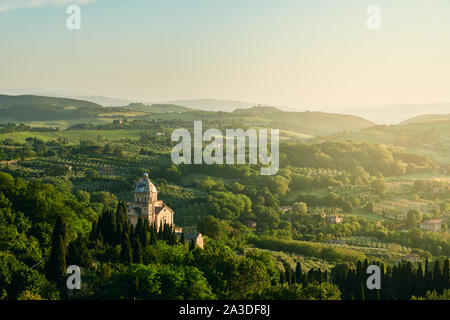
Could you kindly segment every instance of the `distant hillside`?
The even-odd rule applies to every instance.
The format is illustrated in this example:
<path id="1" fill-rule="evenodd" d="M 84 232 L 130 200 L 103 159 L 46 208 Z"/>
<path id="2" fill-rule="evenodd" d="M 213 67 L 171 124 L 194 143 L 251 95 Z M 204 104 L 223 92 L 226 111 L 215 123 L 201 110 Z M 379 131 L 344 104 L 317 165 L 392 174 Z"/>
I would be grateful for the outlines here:
<path id="1" fill-rule="evenodd" d="M 21 95 L 17 96 L 7 95 L 0 95 L 0 105 L 5 106 L 30 105 L 43 105 L 57 107 L 66 107 L 89 108 L 100 108 L 101 105 L 94 103 L 86 101 L 74 99 L 55 97 L 40 96 L 30 95 Z"/>
<path id="2" fill-rule="evenodd" d="M 442 164 L 450 164 L 450 120 L 442 120 L 435 122 L 413 123 L 402 125 L 384 125 L 367 128 L 359 131 L 338 133 L 327 137 L 317 139 L 317 141 L 325 141 L 334 140 L 343 141 L 366 142 L 381 143 L 405 148 L 409 152 L 430 156 Z"/>
<path id="3" fill-rule="evenodd" d="M 164 102 L 160 104 L 170 104 L 187 107 L 200 110 L 211 111 L 223 111 L 230 112 L 240 108 L 249 108 L 259 104 L 255 103 L 252 103 L 240 101 L 227 100 L 209 99 L 199 99 L 195 100 L 181 100 Z"/>
<path id="4" fill-rule="evenodd" d="M 84 118 L 87 118 L 95 116 L 103 112 L 105 112 L 102 106 L 91 102 L 73 99 L 49 97 L 28 95 L 16 96 L 0 95 L 0 119 L 20 121 L 39 121 Z"/>
<path id="5" fill-rule="evenodd" d="M 131 103 L 130 101 L 121 99 L 107 97 L 101 96 L 81 96 L 76 98 L 94 103 L 101 105 L 105 107 L 122 107 L 127 105 Z M 71 98 L 75 98 L 76 97 L 69 97 Z"/>
<path id="6" fill-rule="evenodd" d="M 446 121 L 450 120 L 450 114 L 426 114 L 428 115 L 424 115 L 411 118 L 404 121 L 400 124 L 422 123 L 427 123 L 441 121 Z"/>
<path id="7" fill-rule="evenodd" d="M 146 112 L 153 113 L 163 113 L 186 112 L 193 111 L 193 109 L 186 107 L 178 105 L 170 104 L 157 104 L 147 105 L 140 103 L 131 103 L 133 104 L 129 104 L 126 108 L 133 110 Z"/>
<path id="8" fill-rule="evenodd" d="M 270 120 L 269 127 L 292 131 L 299 133 L 317 136 L 323 136 L 347 130 L 358 130 L 374 126 L 376 124 L 357 116 L 340 114 L 317 112 L 285 112 L 273 107 L 255 107 L 248 109 L 238 109 L 231 114 L 242 117 L 258 117 Z"/>
<path id="9" fill-rule="evenodd" d="M 285 114 L 286 112 L 274 107 L 266 106 L 255 106 L 253 107 L 244 109 L 240 108 L 233 111 L 232 114 L 236 115 L 251 116 L 257 116 L 274 114 L 281 115 Z"/>
<path id="10" fill-rule="evenodd" d="M 124 99 L 120 99 L 102 96 L 92 95 L 77 92 L 54 90 L 50 90 L 31 88 L 19 88 L 17 89 L 0 89 L 0 94 L 17 96 L 21 95 L 44 96 L 49 97 L 66 98 L 70 99 L 81 100 L 91 102 L 107 107 L 111 106 L 114 107 L 119 107 L 127 105 L 133 102 Z"/>
<path id="11" fill-rule="evenodd" d="M 378 106 L 367 108 L 347 108 L 341 109 L 338 111 L 348 114 L 352 114 L 360 116 L 380 124 L 398 124 L 413 117 L 430 114 L 446 114 L 450 112 L 450 103 L 441 103 L 437 104 L 410 104 L 400 105 Z"/>

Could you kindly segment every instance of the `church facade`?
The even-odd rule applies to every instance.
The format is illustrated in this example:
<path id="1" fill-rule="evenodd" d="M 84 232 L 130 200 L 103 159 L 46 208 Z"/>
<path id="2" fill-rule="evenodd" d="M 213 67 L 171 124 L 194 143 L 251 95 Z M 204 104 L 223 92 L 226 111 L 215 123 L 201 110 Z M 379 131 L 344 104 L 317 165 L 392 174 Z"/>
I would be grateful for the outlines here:
<path id="1" fill-rule="evenodd" d="M 174 211 L 161 200 L 158 200 L 158 192 L 154 184 L 150 180 L 148 174 L 144 173 L 143 177 L 137 182 L 134 192 L 134 201 L 127 203 L 127 213 L 128 219 L 131 225 L 136 226 L 139 218 L 148 220 L 149 224 L 154 223 L 159 231 L 160 226 L 164 226 L 165 224 L 174 225 Z"/>

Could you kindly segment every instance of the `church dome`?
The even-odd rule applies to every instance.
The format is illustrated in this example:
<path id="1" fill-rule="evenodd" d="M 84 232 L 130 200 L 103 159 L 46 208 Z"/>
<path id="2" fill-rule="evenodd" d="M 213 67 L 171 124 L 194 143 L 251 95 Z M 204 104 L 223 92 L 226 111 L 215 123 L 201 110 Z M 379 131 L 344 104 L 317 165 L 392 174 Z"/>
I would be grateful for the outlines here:
<path id="1" fill-rule="evenodd" d="M 150 181 L 147 173 L 144 173 L 143 179 L 140 179 L 135 188 L 135 192 L 140 193 L 148 193 L 148 192 L 152 193 L 156 193 L 158 191 L 157 190 L 154 184 Z"/>

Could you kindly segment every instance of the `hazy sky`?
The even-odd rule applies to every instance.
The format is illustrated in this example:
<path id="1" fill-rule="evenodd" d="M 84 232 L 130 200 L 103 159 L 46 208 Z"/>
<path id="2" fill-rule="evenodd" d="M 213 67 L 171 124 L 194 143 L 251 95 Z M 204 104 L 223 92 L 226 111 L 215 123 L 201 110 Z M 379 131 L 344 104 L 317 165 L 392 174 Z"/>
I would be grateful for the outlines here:
<path id="1" fill-rule="evenodd" d="M 147 101 L 204 98 L 231 99 L 302 108 L 317 108 L 352 107 L 399 103 L 450 102 L 450 0 L 442 0 L 194 0 L 99 0 L 95 1 L 35 0 L 0 0 L 0 88 L 35 88 L 70 91 Z M 68 3 L 80 3 L 82 14 L 82 30 L 70 32 L 66 27 L 66 7 Z M 382 10 L 382 27 L 380 31 L 367 30 L 367 6 L 377 4 Z"/>

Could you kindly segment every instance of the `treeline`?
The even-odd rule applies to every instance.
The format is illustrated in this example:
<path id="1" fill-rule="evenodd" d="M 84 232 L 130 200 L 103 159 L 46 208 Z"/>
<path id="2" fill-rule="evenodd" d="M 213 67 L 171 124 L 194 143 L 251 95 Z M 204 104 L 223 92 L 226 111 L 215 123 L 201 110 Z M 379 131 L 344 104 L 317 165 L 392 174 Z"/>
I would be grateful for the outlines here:
<path id="1" fill-rule="evenodd" d="M 19 121 L 38 121 L 61 120 L 77 119 L 98 117 L 100 113 L 107 113 L 108 111 L 112 112 L 114 110 L 109 110 L 100 106 L 89 106 L 70 108 L 46 105 L 25 105 L 3 106 L 0 110 L 0 118 L 7 118 Z"/>
<path id="2" fill-rule="evenodd" d="M 341 170 L 346 170 L 352 172 L 356 167 L 360 166 L 367 172 L 374 176 L 381 174 L 385 176 L 396 176 L 418 172 L 430 171 L 436 167 L 431 159 L 425 156 L 408 154 L 397 149 L 380 144 L 359 143 L 349 142 L 326 142 L 324 143 L 311 145 L 290 143 L 280 145 L 280 152 L 286 155 L 282 157 L 282 166 L 287 165 L 295 167 L 327 168 Z"/>
<path id="3" fill-rule="evenodd" d="M 93 223 L 89 239 L 92 241 L 98 242 L 111 247 L 120 246 L 120 253 L 121 251 L 120 261 L 126 264 L 133 263 L 142 263 L 142 250 L 148 246 L 153 245 L 159 240 L 163 240 L 168 242 L 168 244 L 173 245 L 180 241 L 184 243 L 184 235 L 182 234 L 179 240 L 176 235 L 174 226 L 167 224 L 161 225 L 158 230 L 155 223 L 149 224 L 148 219 L 139 218 L 135 227 L 129 224 L 127 217 L 127 211 L 125 202 L 120 202 L 116 211 L 108 209 L 101 215 L 98 221 Z"/>
<path id="4" fill-rule="evenodd" d="M 177 126 L 172 121 L 171 123 L 163 120 L 158 120 L 150 119 L 152 120 L 140 119 L 135 119 L 131 121 L 126 118 L 120 120 L 114 120 L 110 123 L 104 124 L 94 125 L 90 123 L 83 123 L 75 124 L 67 128 L 66 131 L 92 130 L 106 130 L 129 129 L 151 129 L 155 132 L 162 132 L 167 131 L 167 128 Z M 167 133 L 168 137 L 171 134 Z M 152 135 L 155 136 L 155 134 Z"/>
<path id="5" fill-rule="evenodd" d="M 371 263 L 379 266 L 381 271 L 381 290 L 368 290 L 366 283 L 368 276 L 366 272 L 369 265 L 368 260 L 358 261 L 356 268 L 349 268 L 348 264 L 337 265 L 332 271 L 332 281 L 338 285 L 342 293 L 343 299 L 350 300 L 407 300 L 413 297 L 424 297 L 427 292 L 435 292 L 441 294 L 450 287 L 449 259 L 442 261 L 437 259 L 433 267 L 426 258 L 425 269 L 420 262 L 416 270 L 411 263 L 402 263 L 392 266 L 388 266 L 378 263 Z"/>
<path id="6" fill-rule="evenodd" d="M 60 128 L 56 127 L 55 128 L 49 127 L 33 127 L 26 125 L 22 123 L 18 124 L 14 123 L 0 123 L 0 133 L 4 133 L 23 132 L 58 132 Z"/>
<path id="7" fill-rule="evenodd" d="M 101 155 L 106 156 L 113 156 L 120 159 L 123 155 L 123 149 L 119 146 L 113 146 L 110 144 L 99 144 L 94 141 L 90 140 L 81 140 L 79 146 L 73 146 L 69 147 L 70 151 L 73 155 L 82 155 L 97 156 Z"/>
<path id="8" fill-rule="evenodd" d="M 414 180 L 414 190 L 423 198 L 433 200 L 437 198 L 446 200 L 450 198 L 450 186 L 447 181 L 425 180 Z M 447 203 L 446 208 L 441 208 L 441 211 L 450 211 L 450 204 Z"/>
<path id="9" fill-rule="evenodd" d="M 363 252 L 324 244 L 301 241 L 290 240 L 274 239 L 270 237 L 251 237 L 248 242 L 259 248 L 279 251 L 289 252 L 305 256 L 318 258 L 333 261 L 347 261 L 356 262 L 360 260 L 364 260 L 366 258 Z"/>
<path id="10" fill-rule="evenodd" d="M 310 207 L 325 207 L 338 208 L 338 207 L 342 208 L 344 212 L 351 213 L 353 209 L 353 205 L 351 201 L 347 200 L 345 197 L 337 195 L 336 193 L 330 192 L 329 194 L 323 197 L 318 197 L 313 194 L 301 193 L 297 198 L 297 202 L 301 202 L 305 203 Z"/>

